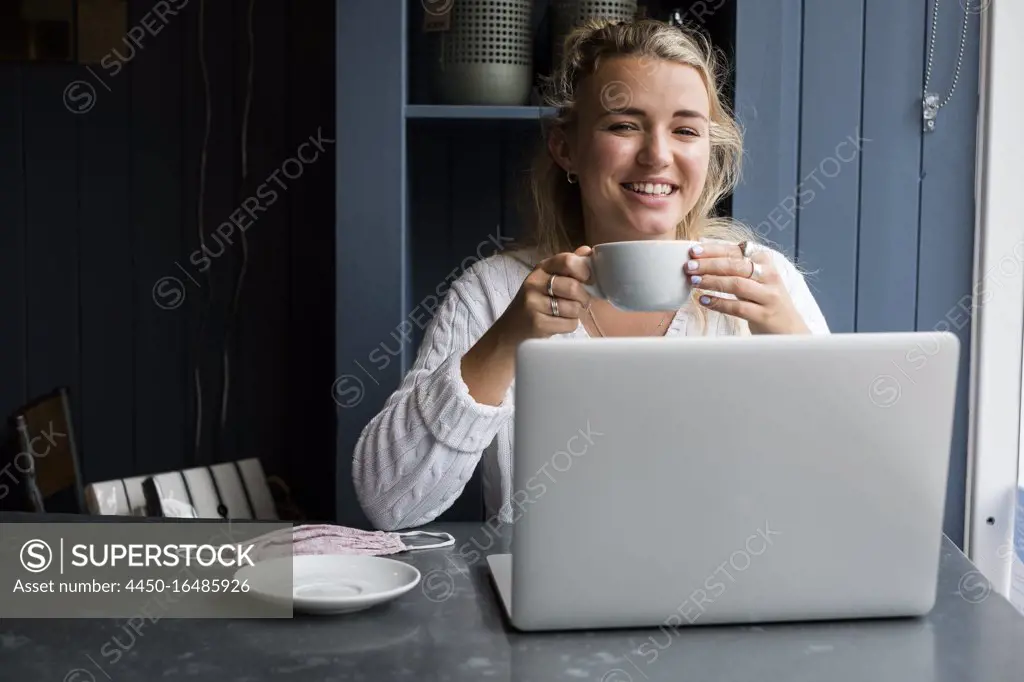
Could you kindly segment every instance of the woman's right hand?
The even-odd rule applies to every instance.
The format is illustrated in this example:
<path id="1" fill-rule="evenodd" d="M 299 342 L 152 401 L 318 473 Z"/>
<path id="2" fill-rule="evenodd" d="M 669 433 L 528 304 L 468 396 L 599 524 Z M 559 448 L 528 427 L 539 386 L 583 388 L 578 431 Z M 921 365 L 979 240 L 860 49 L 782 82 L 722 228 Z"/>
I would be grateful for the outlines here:
<path id="1" fill-rule="evenodd" d="M 497 322 L 504 340 L 514 346 L 527 339 L 549 337 L 556 334 L 569 333 L 575 330 L 592 297 L 582 285 L 590 280 L 591 274 L 588 262 L 584 257 L 589 256 L 592 250 L 589 246 L 581 246 L 574 253 L 566 252 L 557 254 L 544 260 L 528 275 L 514 298 Z M 549 295 L 548 287 L 554 275 L 553 297 Z"/>
<path id="2" fill-rule="evenodd" d="M 583 287 L 583 283 L 589 281 L 591 273 L 586 256 L 590 256 L 591 248 L 583 245 L 573 253 L 560 253 L 542 261 L 527 277 L 505 311 L 463 357 L 461 363 L 462 377 L 472 398 L 482 404 L 495 406 L 501 404 L 515 376 L 515 359 L 517 346 L 523 341 L 533 338 L 544 338 L 561 333 L 569 333 L 575 330 L 590 301 L 590 296 Z M 549 283 L 554 274 L 554 306 L 548 292 Z"/>

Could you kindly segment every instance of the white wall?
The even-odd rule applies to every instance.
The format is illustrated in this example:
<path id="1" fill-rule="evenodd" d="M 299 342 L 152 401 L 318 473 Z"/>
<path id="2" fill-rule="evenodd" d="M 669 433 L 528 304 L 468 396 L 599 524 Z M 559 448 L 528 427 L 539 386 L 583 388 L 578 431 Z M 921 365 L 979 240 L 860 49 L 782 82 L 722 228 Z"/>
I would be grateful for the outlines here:
<path id="1" fill-rule="evenodd" d="M 972 349 L 972 411 L 968 484 L 968 511 L 965 532 L 967 554 L 1002 595 L 1009 595 L 1013 522 L 1020 463 L 1022 384 L 1021 377 L 1024 319 L 1024 220 L 1021 209 L 1024 151 L 1024 78 L 1020 75 L 1024 64 L 1024 2 L 993 1 L 983 13 L 977 202 L 978 207 L 975 258 L 976 297 Z"/>

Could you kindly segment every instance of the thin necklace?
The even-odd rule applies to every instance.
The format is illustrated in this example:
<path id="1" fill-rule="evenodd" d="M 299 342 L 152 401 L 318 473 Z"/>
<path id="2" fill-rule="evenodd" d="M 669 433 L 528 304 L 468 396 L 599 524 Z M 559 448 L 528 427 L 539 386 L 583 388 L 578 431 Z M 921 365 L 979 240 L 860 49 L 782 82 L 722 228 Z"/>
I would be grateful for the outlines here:
<path id="1" fill-rule="evenodd" d="M 592 310 L 592 307 L 588 307 L 588 312 L 600 337 L 606 337 L 597 320 Z M 663 326 L 669 318 L 672 313 L 670 312 L 665 315 L 655 329 L 655 332 Z"/>

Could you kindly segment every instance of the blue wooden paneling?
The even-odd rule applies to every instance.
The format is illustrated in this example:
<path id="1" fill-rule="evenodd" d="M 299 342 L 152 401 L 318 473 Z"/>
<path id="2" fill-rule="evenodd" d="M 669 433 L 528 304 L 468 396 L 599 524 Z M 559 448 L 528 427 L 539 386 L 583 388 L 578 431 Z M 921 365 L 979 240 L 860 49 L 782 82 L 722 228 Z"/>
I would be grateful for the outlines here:
<path id="1" fill-rule="evenodd" d="M 916 95 L 920 89 L 924 64 L 924 46 L 926 22 L 924 1 L 891 2 L 887 0 L 866 0 L 865 11 L 863 121 L 863 142 L 859 150 L 846 147 L 840 152 L 843 159 L 860 153 L 861 179 L 857 287 L 856 330 L 861 332 L 915 329 L 921 145 L 921 112 Z"/>
<path id="2" fill-rule="evenodd" d="M 976 138 L 975 132 L 978 109 L 979 17 L 973 13 L 969 17 L 967 45 L 957 88 L 950 102 L 941 109 L 935 131 L 924 135 L 921 174 L 920 244 L 917 274 L 917 328 L 924 330 L 948 330 L 958 335 L 961 343 L 961 360 L 949 479 L 945 531 L 957 544 L 962 544 L 965 513 L 965 486 L 967 467 L 967 424 L 969 392 L 970 326 L 975 210 L 974 197 Z M 945 98 L 953 79 L 958 51 L 963 14 L 959 6 L 945 2 L 941 4 L 931 86 Z M 986 286 L 998 291 L 999 269 L 987 276 Z"/>
<path id="3" fill-rule="evenodd" d="M 945 523 L 946 534 L 961 543 L 964 505 L 968 328 L 952 311 L 971 290 L 977 51 L 977 18 L 972 21 L 968 54 L 953 103 L 941 112 L 938 133 L 924 136 L 920 127 L 920 95 L 924 72 L 929 0 L 908 0 L 897 7 L 883 0 L 845 0 L 831 4 L 809 0 L 735 0 L 735 110 L 745 131 L 744 175 L 732 201 L 733 214 L 800 263 L 834 332 L 944 328 L 943 320 L 960 333 L 964 351 Z M 412 250 L 402 251 L 401 233 L 390 222 L 371 237 L 346 235 L 345 223 L 339 223 L 339 236 L 373 254 L 385 244 L 393 249 L 374 263 L 394 279 L 377 300 L 388 311 L 368 316 L 378 338 L 386 338 L 433 279 L 444 276 L 493 229 L 492 212 L 512 231 L 521 231 L 521 216 L 514 206 L 516 169 L 525 169 L 523 141 L 535 132 L 520 122 L 457 120 L 430 123 L 418 120 L 410 125 L 410 171 L 416 175 L 409 207 Z M 377 387 L 362 379 L 368 393 L 359 409 L 342 410 L 340 497 L 346 496 L 352 443 L 401 378 L 391 374 Z M 947 3 L 940 21 L 940 39 L 933 74 L 943 93 L 949 85 L 963 10 Z M 371 163 L 394 173 L 394 154 L 401 156 L 404 139 L 393 133 L 388 145 Z M 341 338 L 339 321 L 339 373 L 356 372 L 349 357 L 369 349 Z M 364 208 L 360 185 L 346 187 L 339 176 L 339 205 L 347 199 L 349 215 Z M 373 60 L 376 78 L 403 78 L 405 71 L 390 55 Z M 366 212 L 375 221 L 405 220 L 403 209 L 389 206 Z M 339 40 L 339 58 L 367 50 L 355 35 L 348 44 Z M 376 82 L 377 100 L 390 103 L 377 111 L 390 112 L 392 93 Z M 377 116 L 369 131 L 392 131 L 389 115 Z M 407 283 L 393 269 L 404 263 L 413 280 Z M 358 278 L 339 274 L 339 288 Z M 339 261 L 339 269 L 356 266 L 354 258 Z M 356 106 L 338 116 L 363 116 Z M 497 174 L 493 173 L 491 156 L 499 158 Z M 339 510 L 356 508 L 340 499 Z M 399 291 L 413 300 L 397 301 Z"/>
<path id="4" fill-rule="evenodd" d="M 840 3 L 804 2 L 800 130 L 800 164 L 797 201 L 799 205 L 797 247 L 799 260 L 815 273 L 811 284 L 823 312 L 833 332 L 855 331 L 857 272 L 857 239 L 859 223 L 860 173 L 858 158 L 846 163 L 839 158 L 849 158 L 850 140 L 857 140 L 861 128 L 864 1 L 846 0 Z"/>
<path id="5" fill-rule="evenodd" d="M 797 221 L 798 146 L 800 118 L 800 87 L 802 4 L 800 0 L 765 2 L 761 0 L 737 0 L 736 22 L 735 113 L 745 131 L 745 145 L 743 179 L 733 196 L 733 215 L 755 229 L 762 238 L 772 243 L 792 257 L 795 253 Z"/>
<path id="6" fill-rule="evenodd" d="M 362 430 L 402 379 L 402 364 L 393 362 L 379 371 L 368 359 L 375 346 L 390 337 L 407 312 L 406 259 L 406 143 L 404 108 L 406 101 L 406 1 L 338 0 L 336 18 L 337 63 L 336 80 L 337 141 L 335 282 L 339 297 L 335 321 L 336 344 L 334 397 L 338 401 L 337 450 L 339 461 L 336 478 L 337 516 L 348 523 L 367 523 L 355 497 L 351 476 L 351 455 Z"/>

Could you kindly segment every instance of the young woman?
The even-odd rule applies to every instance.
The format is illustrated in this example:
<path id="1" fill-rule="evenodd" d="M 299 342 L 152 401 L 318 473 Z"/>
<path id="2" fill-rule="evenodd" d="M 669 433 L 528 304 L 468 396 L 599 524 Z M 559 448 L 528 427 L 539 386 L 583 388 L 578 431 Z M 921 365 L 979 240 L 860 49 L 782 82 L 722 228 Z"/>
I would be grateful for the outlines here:
<path id="1" fill-rule="evenodd" d="M 594 337 L 828 333 L 828 327 L 801 274 L 782 254 L 754 243 L 754 235 L 740 223 L 712 216 L 716 203 L 735 186 L 743 147 L 739 129 L 720 98 L 718 58 L 705 39 L 651 19 L 627 23 L 592 22 L 579 28 L 567 39 L 563 63 L 549 83 L 548 102 L 559 110 L 532 169 L 533 234 L 528 246 L 500 253 L 474 265 L 456 281 L 427 329 L 415 363 L 379 414 L 364 428 L 354 453 L 353 479 L 359 500 L 370 521 L 384 531 L 422 525 L 449 508 L 479 465 L 488 513 L 503 522 L 512 521 L 513 385 L 516 346 L 525 339 L 558 336 L 579 339 Z M 581 284 L 591 277 L 584 257 L 594 244 L 650 239 L 700 241 L 685 269 L 695 286 L 692 300 L 681 309 L 667 314 L 622 312 L 601 299 L 591 300 Z"/>

